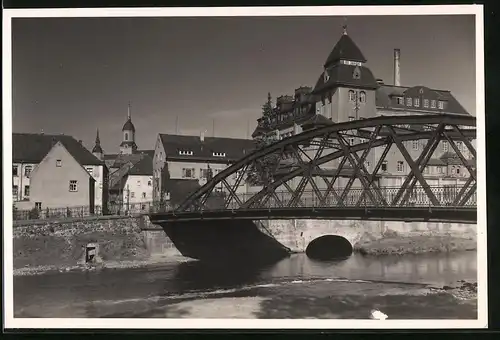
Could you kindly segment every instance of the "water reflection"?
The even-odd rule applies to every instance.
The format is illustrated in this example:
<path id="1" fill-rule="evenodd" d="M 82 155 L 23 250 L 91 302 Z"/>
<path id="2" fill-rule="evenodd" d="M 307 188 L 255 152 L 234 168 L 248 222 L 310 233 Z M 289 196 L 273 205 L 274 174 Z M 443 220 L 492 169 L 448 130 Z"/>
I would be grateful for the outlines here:
<path id="1" fill-rule="evenodd" d="M 362 285 L 349 282 L 332 282 L 323 279 L 344 278 L 355 280 L 384 281 L 411 283 L 430 283 L 445 284 L 462 279 L 477 280 L 477 269 L 476 251 L 463 253 L 368 257 L 355 254 L 344 260 L 324 262 L 311 260 L 304 254 L 294 255 L 275 264 L 263 267 L 245 265 L 233 266 L 201 263 L 197 261 L 156 267 L 80 273 L 82 272 L 19 277 L 14 278 L 14 306 L 17 317 L 130 317 L 150 314 L 151 309 L 163 307 L 173 299 L 198 298 L 204 296 L 198 292 L 209 292 L 214 299 L 217 291 L 231 292 L 232 296 L 251 294 L 272 299 L 277 306 L 293 300 L 295 305 L 327 304 L 328 299 L 333 299 L 332 292 L 338 292 L 338 296 L 351 296 L 349 302 L 353 306 L 362 303 L 353 301 L 362 293 L 377 296 L 388 291 L 390 285 L 367 283 Z M 169 310 L 177 316 L 185 312 L 179 310 Z M 280 306 L 281 310 L 288 310 L 292 307 Z M 342 304 L 346 302 L 342 299 L 336 302 Z M 443 299 L 443 306 L 449 303 Z"/>

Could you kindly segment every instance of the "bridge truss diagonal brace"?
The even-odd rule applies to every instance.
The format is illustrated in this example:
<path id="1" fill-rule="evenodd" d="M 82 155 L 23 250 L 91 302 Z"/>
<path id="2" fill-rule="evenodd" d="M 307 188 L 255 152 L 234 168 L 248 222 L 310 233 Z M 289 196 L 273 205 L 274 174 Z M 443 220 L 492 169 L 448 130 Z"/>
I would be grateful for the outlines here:
<path id="1" fill-rule="evenodd" d="M 381 129 L 380 125 L 375 128 L 375 129 L 370 136 L 368 143 L 368 147 L 362 153 L 361 157 L 358 157 L 357 153 L 353 153 L 357 159 L 357 163 L 354 166 L 353 172 L 350 176 L 348 182 L 345 187 L 340 197 L 340 201 L 344 201 L 348 194 L 351 188 L 354 183 L 355 179 L 364 176 L 361 172 L 369 173 L 364 166 L 365 160 L 372 148 L 374 142 L 377 138 Z M 374 183 L 371 179 L 372 176 L 369 176 L 370 178 L 367 182 L 367 186 L 368 188 Z M 380 194 L 379 199 L 383 200 L 382 194 L 381 196 Z M 345 143 L 345 140 L 341 141 Z M 365 189 L 363 192 L 367 191 Z"/>
<path id="2" fill-rule="evenodd" d="M 395 132 L 392 126 L 389 125 L 387 126 L 391 136 L 399 150 L 409 165 L 414 175 L 418 180 L 434 206 L 440 206 L 439 202 L 432 191 L 431 191 L 429 186 L 413 160 L 404 146 L 398 136 Z"/>
<path id="3" fill-rule="evenodd" d="M 387 143 L 387 144 L 371 175 L 369 181 L 370 186 L 376 179 L 377 174 L 383 163 L 384 163 L 385 159 L 393 144 L 392 140 Z M 366 194 L 366 190 L 364 189 L 361 194 L 356 204 L 357 207 L 359 207 L 363 201 L 364 197 Z M 387 206 L 388 204 L 384 197 L 382 197 L 382 202 L 384 206 Z"/>
<path id="4" fill-rule="evenodd" d="M 441 134 L 445 128 L 445 124 L 440 124 L 436 129 L 430 139 L 428 139 L 427 143 L 418 158 L 416 164 L 421 174 L 427 165 L 428 162 L 431 158 L 439 144 L 441 140 Z M 418 179 L 417 178 L 411 169 L 409 174 L 406 178 L 402 186 L 398 191 L 391 205 L 396 205 L 402 195 L 403 197 L 399 205 L 403 206 L 407 202 L 410 197 L 412 191 Z"/>
<path id="5" fill-rule="evenodd" d="M 453 130 L 458 134 L 460 139 L 467 147 L 472 156 L 474 156 L 473 157 L 475 161 L 477 157 L 475 148 L 474 147 L 470 142 L 464 135 L 460 129 L 454 124 L 455 125 L 452 125 Z"/>
<path id="6" fill-rule="evenodd" d="M 353 154 L 358 155 L 354 153 L 356 152 L 352 152 L 350 147 L 347 144 L 342 136 L 337 133 L 335 133 L 336 136 L 343 150 L 344 154 L 347 158 L 351 164 L 354 169 L 358 163 L 359 165 L 359 157 L 357 163 L 354 159 Z M 371 191 L 365 176 L 359 174 L 358 178 L 366 191 L 371 201 L 376 205 L 377 201 L 373 195 Z M 363 164 L 360 164 L 360 166 L 366 173 L 366 169 Z M 371 184 L 374 185 L 374 182 Z M 374 189 L 377 190 L 378 188 Z"/>

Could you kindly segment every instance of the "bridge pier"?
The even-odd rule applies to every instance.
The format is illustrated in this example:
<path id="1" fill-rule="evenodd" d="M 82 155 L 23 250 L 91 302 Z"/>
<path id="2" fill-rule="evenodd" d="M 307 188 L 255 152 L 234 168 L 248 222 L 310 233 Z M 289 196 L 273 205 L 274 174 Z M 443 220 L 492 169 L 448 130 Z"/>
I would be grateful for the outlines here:
<path id="1" fill-rule="evenodd" d="M 410 222 L 411 223 L 387 221 L 363 221 L 307 220 L 277 220 L 261 221 L 276 240 L 288 248 L 293 252 L 304 252 L 309 244 L 314 240 L 322 236 L 331 235 L 341 236 L 349 241 L 353 247 L 359 242 L 363 240 L 375 240 L 396 235 L 401 237 L 422 236 L 442 236 L 447 235 L 460 238 L 471 238 L 476 241 L 477 233 L 476 225 L 470 224 L 444 223 Z"/>

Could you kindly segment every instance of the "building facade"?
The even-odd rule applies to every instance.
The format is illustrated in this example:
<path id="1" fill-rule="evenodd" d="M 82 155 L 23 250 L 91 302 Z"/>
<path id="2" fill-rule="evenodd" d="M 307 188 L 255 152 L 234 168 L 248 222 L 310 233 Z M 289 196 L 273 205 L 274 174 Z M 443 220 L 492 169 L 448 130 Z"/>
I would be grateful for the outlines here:
<path id="1" fill-rule="evenodd" d="M 381 116 L 425 114 L 440 114 L 470 115 L 449 91 L 434 89 L 421 85 L 409 86 L 401 86 L 401 50 L 394 49 L 394 75 L 393 84 L 385 84 L 383 80 L 377 79 L 366 65 L 367 60 L 347 32 L 346 26 L 344 32 L 328 56 L 314 87 L 301 87 L 295 90 L 295 96 L 281 96 L 277 98 L 271 114 L 259 118 L 257 127 L 253 134 L 253 138 L 270 138 L 282 139 L 301 132 L 306 129 L 344 122 Z M 447 141 L 441 141 L 424 171 L 424 176 L 430 185 L 443 186 L 461 186 L 468 175 L 468 171 Z M 379 185 L 383 187 L 400 187 L 411 170 L 400 151 L 394 144 L 387 155 L 379 171 Z M 368 171 L 373 171 L 383 152 L 383 148 L 375 148 L 367 156 L 365 164 Z M 419 157 L 427 141 L 421 140 L 406 143 L 406 148 L 414 160 Z M 469 162 L 471 166 L 475 167 L 472 156 L 463 142 L 457 142 L 457 147 Z M 323 168 L 332 172 L 339 167 L 339 160 L 322 165 Z M 336 182 L 337 188 L 342 188 L 348 180 L 348 174 Z M 358 138 L 353 136 L 347 141 L 350 145 L 357 143 Z M 319 188 L 326 185 L 322 178 L 316 178 Z M 310 157 L 316 152 L 317 147 L 310 147 Z M 296 185 L 301 178 L 294 178 L 292 185 Z M 353 187 L 361 187 L 361 183 L 356 180 Z"/>
<path id="2" fill-rule="evenodd" d="M 19 209 L 24 210 L 35 208 L 41 211 L 45 211 L 45 209 L 81 207 L 87 213 L 95 211 L 96 206 L 95 181 L 84 165 L 80 164 L 70 152 L 65 147 L 62 142 L 56 142 L 49 152 L 33 170 L 30 175 L 30 199 L 20 204 Z"/>
<path id="3" fill-rule="evenodd" d="M 105 164 L 84 147 L 81 142 L 76 140 L 72 136 L 20 133 L 15 133 L 12 135 L 13 145 L 13 200 L 15 205 L 21 209 L 34 207 L 36 202 L 40 202 L 39 197 L 32 197 L 33 192 L 32 183 L 32 173 L 58 143 L 80 164 L 94 180 L 93 199 L 94 205 L 106 209 L 108 198 L 108 172 Z M 64 207 L 69 204 L 73 205 L 73 202 L 65 202 Z M 71 169 L 71 167 L 65 167 L 65 171 Z M 51 199 L 44 199 L 43 201 L 49 202 Z M 53 180 L 57 180 L 56 176 Z"/>
<path id="4" fill-rule="evenodd" d="M 193 136 L 159 134 L 156 142 L 153 163 L 153 198 L 155 202 L 172 200 L 171 193 L 175 192 L 185 196 L 196 188 L 205 184 L 210 178 L 226 168 L 255 148 L 254 141 L 247 139 L 241 139 L 217 137 Z M 242 182 L 235 190 L 239 193 L 247 192 L 246 183 Z M 230 185 L 235 184 L 235 175 L 227 180 Z M 223 191 L 224 188 L 216 188 L 215 191 Z"/>

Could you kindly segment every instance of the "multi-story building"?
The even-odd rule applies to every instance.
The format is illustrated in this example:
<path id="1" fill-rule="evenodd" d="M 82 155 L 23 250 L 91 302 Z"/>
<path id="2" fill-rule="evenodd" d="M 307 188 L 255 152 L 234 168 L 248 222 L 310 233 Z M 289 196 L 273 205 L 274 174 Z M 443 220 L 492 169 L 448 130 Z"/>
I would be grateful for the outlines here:
<path id="1" fill-rule="evenodd" d="M 50 152 L 52 156 L 56 152 L 66 156 L 70 155 L 80 166 L 84 168 L 94 181 L 93 198 L 94 205 L 106 208 L 108 191 L 108 173 L 105 165 L 82 145 L 81 141 L 77 141 L 73 137 L 65 135 L 53 135 L 22 133 L 13 133 L 13 199 L 16 206 L 20 209 L 26 209 L 35 207 L 35 203 L 40 202 L 44 205 L 46 201 L 53 207 L 54 199 L 50 190 L 42 191 L 38 192 L 36 198 L 31 198 L 32 192 L 31 173 L 44 161 L 44 169 L 38 170 L 37 187 L 46 187 L 50 181 L 58 180 L 59 176 L 45 172 L 48 166 L 45 161 Z M 58 172 L 71 172 L 76 167 L 57 167 Z M 66 201 L 63 206 L 73 205 L 72 201 Z M 56 159 L 57 166 L 57 160 L 64 161 L 62 159 Z M 63 185 L 67 188 L 67 182 Z M 71 193 L 71 197 L 76 196 Z M 53 179 L 49 179 L 50 175 Z M 73 175 L 69 173 L 68 176 Z"/>
<path id="2" fill-rule="evenodd" d="M 295 90 L 295 97 L 285 96 L 278 97 L 271 116 L 259 118 L 257 127 L 252 136 L 257 139 L 266 136 L 273 136 L 278 139 L 285 138 L 309 128 L 385 115 L 440 114 L 470 115 L 462 106 L 450 91 L 430 88 L 422 85 L 408 86 L 401 86 L 400 49 L 394 49 L 394 84 L 386 84 L 380 79 L 376 79 L 366 64 L 367 60 L 351 38 L 347 33 L 347 27 L 344 27 L 344 32 L 324 63 L 322 72 L 313 88 L 301 87 Z M 430 185 L 460 185 L 469 174 L 447 141 L 441 141 L 424 171 L 424 175 Z M 411 170 L 397 147 L 393 145 L 379 171 L 379 185 L 387 187 L 401 186 L 404 179 Z M 406 143 L 406 148 L 414 160 L 420 155 L 426 142 L 422 140 Z M 382 148 L 376 148 L 367 156 L 365 165 L 369 172 L 373 170 L 383 151 Z M 457 146 L 468 160 L 472 158 L 466 146 L 458 141 Z M 340 159 L 321 166 L 332 171 L 338 167 Z M 337 187 L 342 187 L 347 181 L 347 177 L 337 180 Z M 356 137 L 352 136 L 347 142 L 353 145 L 356 141 Z M 324 181 L 317 177 L 318 186 L 324 185 Z M 311 147 L 312 154 L 317 148 Z M 293 182 L 301 180 L 297 177 Z"/>
<path id="3" fill-rule="evenodd" d="M 153 177 L 152 158 L 147 156 L 131 167 L 123 177 L 123 179 L 120 183 L 120 190 L 122 197 L 121 202 L 123 202 L 123 211 L 128 211 L 133 213 L 138 212 L 147 212 L 153 200 Z"/>
<path id="4" fill-rule="evenodd" d="M 203 133 L 199 136 L 174 135 L 166 134 L 159 134 L 156 143 L 153 164 L 153 198 L 156 202 L 164 200 L 175 200 L 174 193 L 185 196 L 199 186 L 205 184 L 210 177 L 225 169 L 236 161 L 255 148 L 254 140 L 216 137 L 205 137 Z M 247 191 L 247 184 L 243 181 L 236 190 L 240 193 Z M 234 178 L 228 179 L 228 184 L 234 184 Z M 220 191 L 226 188 L 215 188 Z"/>

